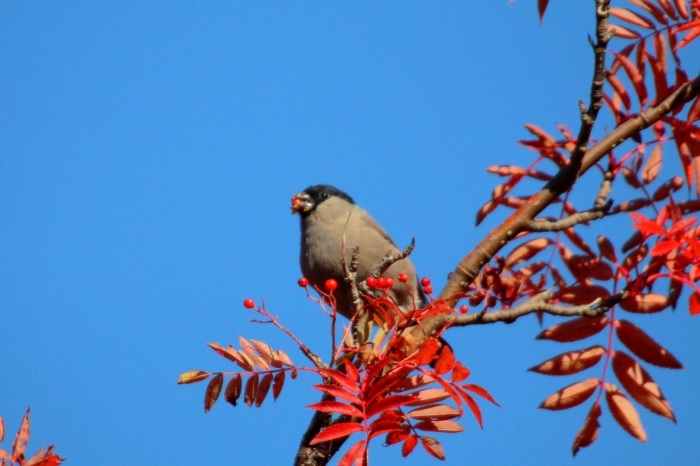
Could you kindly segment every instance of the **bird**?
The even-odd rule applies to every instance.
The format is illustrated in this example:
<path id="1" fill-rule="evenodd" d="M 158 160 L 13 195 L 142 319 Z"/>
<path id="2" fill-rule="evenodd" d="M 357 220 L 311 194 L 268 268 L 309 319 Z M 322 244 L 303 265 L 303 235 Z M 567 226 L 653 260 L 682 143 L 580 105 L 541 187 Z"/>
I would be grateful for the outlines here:
<path id="1" fill-rule="evenodd" d="M 339 284 L 333 295 L 336 301 L 337 312 L 350 320 L 356 312 L 350 295 L 349 285 L 345 281 L 343 258 L 349 263 L 355 247 L 359 247 L 359 257 L 356 281 L 360 283 L 372 275 L 386 253 L 397 254 L 401 251 L 379 223 L 366 211 L 357 205 L 349 195 L 334 186 L 323 184 L 318 184 L 309 187 L 292 197 L 292 214 L 299 214 L 301 229 L 300 254 L 300 265 L 303 276 L 316 288 L 322 290 L 327 279 L 333 279 Z M 410 259 L 406 257 L 392 264 L 382 276 L 394 278 L 393 286 L 387 291 L 402 313 L 425 306 L 426 300 L 418 280 L 414 266 Z M 398 280 L 399 274 L 405 274 L 407 278 L 405 284 Z M 345 245 L 343 254 L 343 240 Z"/>

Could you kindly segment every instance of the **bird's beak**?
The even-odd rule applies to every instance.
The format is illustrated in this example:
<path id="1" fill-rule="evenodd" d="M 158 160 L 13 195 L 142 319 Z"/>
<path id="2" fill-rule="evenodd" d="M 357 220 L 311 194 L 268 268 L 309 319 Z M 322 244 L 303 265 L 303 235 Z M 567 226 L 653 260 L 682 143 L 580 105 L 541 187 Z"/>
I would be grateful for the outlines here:
<path id="1" fill-rule="evenodd" d="M 293 196 L 291 202 L 291 214 L 302 214 L 311 210 L 313 206 L 313 202 L 311 198 L 308 194 L 302 193 L 298 193 Z"/>

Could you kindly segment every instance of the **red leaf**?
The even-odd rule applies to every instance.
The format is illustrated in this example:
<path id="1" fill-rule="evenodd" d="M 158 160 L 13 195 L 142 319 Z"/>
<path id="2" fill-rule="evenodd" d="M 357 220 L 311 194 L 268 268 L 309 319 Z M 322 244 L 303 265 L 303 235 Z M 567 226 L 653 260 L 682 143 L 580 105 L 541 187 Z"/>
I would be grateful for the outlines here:
<path id="1" fill-rule="evenodd" d="M 264 401 L 271 386 L 273 379 L 273 373 L 266 373 L 260 381 L 256 395 L 255 404 L 256 407 L 260 407 Z"/>
<path id="2" fill-rule="evenodd" d="M 351 434 L 366 430 L 362 424 L 355 422 L 343 422 L 341 423 L 333 424 L 327 427 L 313 438 L 310 443 L 310 445 L 314 445 L 320 443 L 341 438 L 347 437 Z"/>
<path id="3" fill-rule="evenodd" d="M 636 68 L 635 64 L 622 54 L 616 54 L 612 52 L 625 70 L 631 81 L 634 87 L 640 101 L 640 105 L 644 106 L 647 100 L 648 94 L 644 83 L 644 79 L 641 71 Z"/>
<path id="4" fill-rule="evenodd" d="M 682 40 L 678 45 L 677 49 L 681 49 L 689 44 L 699 36 L 700 36 L 700 20 L 696 22 L 698 27 L 697 26 L 694 30 L 693 28 L 689 33 L 688 32 Z"/>
<path id="5" fill-rule="evenodd" d="M 652 412 L 675 422 L 675 416 L 668 402 L 664 397 L 660 389 L 648 373 L 633 359 L 622 351 L 616 351 L 612 363 L 612 367 L 618 379 L 622 385 L 633 398 L 640 404 Z"/>
<path id="6" fill-rule="evenodd" d="M 687 9 L 686 0 L 675 0 L 675 2 L 676 8 L 679 14 L 682 18 L 687 20 L 689 17 L 688 11 Z"/>
<path id="7" fill-rule="evenodd" d="M 418 406 L 425 405 L 438 402 L 446 399 L 450 397 L 450 394 L 443 389 L 439 388 L 431 388 L 412 393 L 415 397 L 414 401 L 408 403 L 408 406 Z"/>
<path id="8" fill-rule="evenodd" d="M 405 439 L 403 444 L 402 447 L 402 455 L 403 457 L 407 457 L 414 449 L 418 442 L 418 437 L 414 435 L 411 435 Z"/>
<path id="9" fill-rule="evenodd" d="M 284 384 L 286 373 L 285 371 L 281 371 L 274 375 L 273 392 L 273 399 L 276 400 L 280 394 Z"/>
<path id="10" fill-rule="evenodd" d="M 562 389 L 549 396 L 539 407 L 544 409 L 555 410 L 561 410 L 570 408 L 578 405 L 582 403 L 592 395 L 595 390 L 599 387 L 600 381 L 596 378 L 592 377 L 580 382 L 577 382 Z"/>
<path id="11" fill-rule="evenodd" d="M 696 315 L 700 314 L 700 292 L 696 292 L 691 295 L 691 296 L 689 300 L 689 310 L 691 315 Z"/>
<path id="12" fill-rule="evenodd" d="M 505 268 L 511 268 L 518 263 L 526 261 L 530 259 L 553 243 L 552 239 L 544 238 L 538 238 L 521 245 L 512 251 L 505 259 Z"/>
<path id="13" fill-rule="evenodd" d="M 646 314 L 659 312 L 668 307 L 670 303 L 668 297 L 664 295 L 653 293 L 646 294 L 643 294 L 631 296 L 625 299 L 620 302 L 620 307 L 629 312 Z"/>
<path id="14" fill-rule="evenodd" d="M 416 397 L 412 395 L 396 395 L 383 397 L 376 399 L 376 401 L 369 403 L 366 409 L 367 418 L 370 418 L 377 414 L 403 406 L 415 401 Z"/>
<path id="15" fill-rule="evenodd" d="M 364 418 L 363 414 L 357 407 L 348 404 L 335 401 L 324 401 L 316 403 L 307 406 L 307 408 L 322 412 L 331 413 L 344 414 L 357 417 Z"/>
<path id="16" fill-rule="evenodd" d="M 484 398 L 495 405 L 501 407 L 490 394 L 489 392 L 482 387 L 478 385 L 472 384 L 466 384 L 461 387 L 472 392 Z"/>
<path id="17" fill-rule="evenodd" d="M 456 361 L 453 352 L 449 346 L 444 346 L 440 352 L 439 356 L 434 369 L 437 374 L 444 374 L 450 371 L 455 365 Z"/>
<path id="18" fill-rule="evenodd" d="M 628 0 L 632 3 L 652 14 L 658 23 L 667 24 L 668 20 L 666 16 L 663 11 L 650 0 Z"/>
<path id="19" fill-rule="evenodd" d="M 240 374 L 235 374 L 230 380 L 227 385 L 224 394 L 224 399 L 235 407 L 242 391 L 242 379 Z"/>
<path id="20" fill-rule="evenodd" d="M 257 390 L 259 382 L 259 374 L 255 374 L 250 377 L 246 383 L 244 394 L 244 401 L 250 408 L 256 400 Z"/>
<path id="21" fill-rule="evenodd" d="M 684 366 L 671 353 L 660 345 L 642 330 L 630 322 L 625 320 L 619 320 L 616 324 L 616 331 L 618 339 L 634 354 L 646 362 L 662 367 L 676 369 L 680 369 Z"/>
<path id="22" fill-rule="evenodd" d="M 439 442 L 433 438 L 425 436 L 421 436 L 420 438 L 422 445 L 427 452 L 431 455 L 441 460 L 445 460 L 444 450 Z"/>
<path id="23" fill-rule="evenodd" d="M 330 369 L 324 369 L 320 371 L 321 375 L 325 377 L 329 377 L 336 383 L 342 387 L 353 393 L 359 393 L 360 391 L 356 383 L 352 378 L 341 372 L 336 370 Z"/>
<path id="24" fill-rule="evenodd" d="M 362 401 L 355 395 L 349 392 L 338 386 L 332 385 L 318 384 L 320 385 L 314 385 L 313 388 L 333 396 L 349 401 L 358 405 L 362 405 Z"/>
<path id="25" fill-rule="evenodd" d="M 700 97 L 697 97 L 694 101 L 690 108 L 688 112 L 687 120 L 690 124 L 700 119 Z"/>
<path id="26" fill-rule="evenodd" d="M 460 394 L 469 408 L 481 428 L 483 429 L 483 418 L 481 410 L 478 405 L 472 397 L 461 387 L 457 386 L 457 388 Z"/>
<path id="27" fill-rule="evenodd" d="M 580 449 L 588 446 L 596 440 L 599 434 L 598 430 L 600 426 L 598 420 L 602 412 L 600 404 L 597 400 L 591 408 L 582 428 L 577 434 L 572 447 L 574 457 Z"/>
<path id="28" fill-rule="evenodd" d="M 603 315 L 598 317 L 579 317 L 560 324 L 555 325 L 541 332 L 536 338 L 539 339 L 546 339 L 561 342 L 571 342 L 581 340 L 597 334 L 609 324 L 609 320 L 607 316 Z"/>
<path id="29" fill-rule="evenodd" d="M 627 398 L 614 384 L 605 383 L 606 393 L 606 399 L 611 413 L 620 426 L 631 435 L 644 443 L 647 438 L 636 409 Z"/>
<path id="30" fill-rule="evenodd" d="M 406 376 L 414 369 L 409 366 L 398 366 L 382 377 L 377 381 L 367 386 L 364 399 L 367 403 L 372 402 L 375 398 L 389 392 L 396 385 L 403 381 Z"/>
<path id="31" fill-rule="evenodd" d="M 572 351 L 561 354 L 542 363 L 540 365 L 531 367 L 527 370 L 547 375 L 570 375 L 581 371 L 591 367 L 598 363 L 605 352 L 605 348 L 599 345 L 596 345 L 584 350 Z"/>
<path id="32" fill-rule="evenodd" d="M 211 379 L 207 387 L 205 392 L 204 405 L 204 409 L 205 413 L 209 411 L 213 406 L 217 400 L 220 394 L 223 387 L 223 373 L 218 373 Z"/>
<path id="33" fill-rule="evenodd" d="M 574 305 L 585 305 L 593 303 L 596 299 L 604 299 L 610 296 L 607 288 L 596 285 L 573 285 L 565 287 L 560 290 L 559 300 L 562 302 Z"/>
<path id="34" fill-rule="evenodd" d="M 457 361 L 452 371 L 451 378 L 453 383 L 461 382 L 465 380 L 469 377 L 470 373 L 469 369 L 463 366 L 461 362 Z"/>
<path id="35" fill-rule="evenodd" d="M 354 463 L 357 466 L 361 465 L 365 466 L 366 446 L 366 440 L 361 440 L 352 446 L 343 456 L 338 463 L 338 466 L 353 466 Z"/>
<path id="36" fill-rule="evenodd" d="M 431 338 L 427 338 L 429 339 L 424 340 L 419 349 L 415 357 L 416 359 L 415 363 L 421 366 L 427 364 L 433 361 L 438 352 L 439 346 L 436 340 Z"/>
<path id="37" fill-rule="evenodd" d="M 370 440 L 375 437 L 381 435 L 385 433 L 396 432 L 403 432 L 404 425 L 398 419 L 385 419 L 381 417 L 373 421 L 369 426 L 369 434 L 368 439 Z"/>
<path id="38" fill-rule="evenodd" d="M 13 442 L 12 451 L 12 461 L 19 463 L 25 452 L 30 438 L 30 421 L 29 416 L 30 412 L 30 408 L 28 408 L 23 418 L 20 428 L 17 433 Z"/>
<path id="39" fill-rule="evenodd" d="M 549 1 L 550 0 L 538 0 L 538 12 L 540 20 L 540 23 L 542 23 L 544 15 L 548 5 Z"/>
<path id="40" fill-rule="evenodd" d="M 626 39 L 636 39 L 642 36 L 637 32 L 620 25 L 610 23 L 608 27 L 608 32 L 614 32 L 615 37 Z"/>

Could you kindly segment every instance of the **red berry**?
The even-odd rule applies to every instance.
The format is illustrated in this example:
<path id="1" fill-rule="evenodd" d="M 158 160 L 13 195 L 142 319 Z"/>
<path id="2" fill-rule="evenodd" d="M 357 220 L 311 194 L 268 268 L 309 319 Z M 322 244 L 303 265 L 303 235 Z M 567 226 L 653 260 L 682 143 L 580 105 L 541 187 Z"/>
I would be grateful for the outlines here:
<path id="1" fill-rule="evenodd" d="M 460 312 L 463 314 L 467 313 L 468 311 L 468 307 L 466 305 L 462 305 L 460 308 Z"/>
<path id="2" fill-rule="evenodd" d="M 255 307 L 255 303 L 253 299 L 248 298 L 243 301 L 243 304 L 245 308 L 252 309 Z"/>
<path id="3" fill-rule="evenodd" d="M 424 286 L 423 289 L 424 293 L 429 295 L 432 294 L 433 290 L 432 286 L 428 285 L 426 286 Z"/>
<path id="4" fill-rule="evenodd" d="M 379 277 L 377 280 L 377 287 L 381 289 L 386 288 L 387 286 L 387 278 L 385 277 Z"/>
<path id="5" fill-rule="evenodd" d="M 408 275 L 405 273 L 400 273 L 397 278 L 402 283 L 406 283 L 408 280 Z"/>
<path id="6" fill-rule="evenodd" d="M 309 282 L 307 278 L 303 277 L 301 277 L 298 281 L 298 285 L 301 287 L 305 288 L 308 286 Z"/>
<path id="7" fill-rule="evenodd" d="M 386 277 L 386 288 L 391 288 L 393 287 L 394 281 L 392 277 Z"/>
<path id="8" fill-rule="evenodd" d="M 325 289 L 330 292 L 331 292 L 337 289 L 338 285 L 337 281 L 333 279 L 327 279 L 325 283 Z"/>
<path id="9" fill-rule="evenodd" d="M 377 280 L 374 276 L 370 276 L 366 278 L 366 283 L 369 288 L 373 288 L 377 287 Z"/>
<path id="10" fill-rule="evenodd" d="M 431 284 L 431 280 L 427 277 L 423 277 L 421 280 L 421 286 L 426 287 L 430 285 Z"/>

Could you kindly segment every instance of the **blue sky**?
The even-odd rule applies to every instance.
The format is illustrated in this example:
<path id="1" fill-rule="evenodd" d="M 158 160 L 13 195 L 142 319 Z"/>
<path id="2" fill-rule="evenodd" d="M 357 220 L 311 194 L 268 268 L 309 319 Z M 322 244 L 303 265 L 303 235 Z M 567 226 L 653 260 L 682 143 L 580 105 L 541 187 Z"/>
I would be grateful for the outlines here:
<path id="1" fill-rule="evenodd" d="M 177 386 L 178 373 L 191 369 L 232 370 L 232 366 L 205 347 L 205 342 L 236 343 L 238 335 L 264 340 L 303 362 L 293 343 L 268 326 L 250 324 L 241 303 L 245 297 L 261 298 L 303 340 L 323 348 L 328 329 L 323 316 L 298 287 L 298 219 L 289 214 L 290 196 L 313 183 L 331 183 L 347 191 L 379 220 L 400 245 L 417 238 L 414 264 L 439 290 L 453 265 L 504 215 L 500 211 L 475 230 L 473 217 L 499 179 L 485 174 L 485 167 L 499 163 L 527 164 L 533 156 L 514 142 L 528 136 L 521 125 L 531 121 L 553 132 L 555 123 L 577 124 L 577 100 L 587 98 L 592 58 L 586 37 L 594 29 L 591 2 L 554 2 L 540 27 L 534 2 L 186 2 L 4 2 L 0 8 L 0 199 L 0 310 L 3 331 L 0 412 L 12 437 L 28 404 L 32 406 L 32 450 L 52 442 L 71 465 L 172 464 L 289 464 L 311 413 L 305 406 L 318 400 L 308 376 L 287 383 L 280 398 L 257 409 L 219 404 L 206 416 L 201 408 L 205 385 Z M 567 349 L 533 340 L 540 329 L 534 318 L 512 324 L 457 330 L 449 337 L 459 357 L 472 371 L 472 380 L 490 390 L 504 408 L 484 405 L 485 429 L 465 417 L 466 433 L 441 437 L 450 464 L 571 464 L 570 445 L 586 414 L 586 407 L 552 414 L 535 408 L 548 394 L 574 381 L 527 374 L 525 369 Z M 645 445 L 632 439 L 605 413 L 599 442 L 579 454 L 575 464 L 690 464 L 700 456 L 696 435 L 700 414 L 695 385 L 700 378 L 697 338 L 700 322 L 680 310 L 635 321 L 664 344 L 687 366 L 683 372 L 650 369 L 677 413 L 678 426 L 645 411 L 641 416 L 650 439 Z M 400 449 L 377 446 L 370 451 L 373 464 L 392 464 L 400 458 Z M 700 54 L 687 50 L 689 75 L 697 74 Z M 420 450 L 402 464 L 428 464 L 431 460 Z M 631 232 L 624 222 L 607 234 L 625 239 Z"/>

